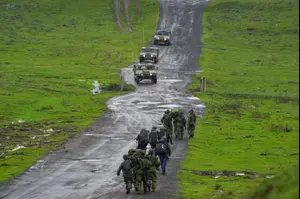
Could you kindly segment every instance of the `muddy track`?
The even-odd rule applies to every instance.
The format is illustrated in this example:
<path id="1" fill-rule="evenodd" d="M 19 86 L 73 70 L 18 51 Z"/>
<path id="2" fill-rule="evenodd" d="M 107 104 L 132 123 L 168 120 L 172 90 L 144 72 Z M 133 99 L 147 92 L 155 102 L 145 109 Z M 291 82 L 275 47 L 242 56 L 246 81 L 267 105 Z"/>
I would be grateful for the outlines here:
<path id="1" fill-rule="evenodd" d="M 142 127 L 149 128 L 160 123 L 160 119 L 165 109 L 176 107 L 184 109 L 194 108 L 198 116 L 202 115 L 204 107 L 199 99 L 194 97 L 186 92 L 186 88 L 191 78 L 190 74 L 199 68 L 198 64 L 200 48 L 201 16 L 205 1 L 197 0 L 159 0 L 161 5 L 161 13 L 158 28 L 169 29 L 173 32 L 173 41 L 171 46 L 160 46 L 159 77 L 157 84 L 143 84 L 136 86 L 135 92 L 110 99 L 107 103 L 109 110 L 89 128 L 66 143 L 67 152 L 63 150 L 50 153 L 20 177 L 0 186 L 0 198 L 11 199 L 42 199 L 62 198 L 66 199 L 125 198 L 169 198 L 169 194 L 175 193 L 177 189 L 176 176 L 181 161 L 185 154 L 187 143 L 187 135 L 183 141 L 178 141 L 172 145 L 173 153 L 167 168 L 167 176 L 159 176 L 158 188 L 157 192 L 139 196 L 133 193 L 127 197 L 124 193 L 124 187 L 121 177 L 116 177 L 116 170 L 122 160 L 122 155 L 130 149 L 137 147 L 134 139 Z M 132 65 L 122 71 L 126 82 L 134 84 L 133 80 Z"/>

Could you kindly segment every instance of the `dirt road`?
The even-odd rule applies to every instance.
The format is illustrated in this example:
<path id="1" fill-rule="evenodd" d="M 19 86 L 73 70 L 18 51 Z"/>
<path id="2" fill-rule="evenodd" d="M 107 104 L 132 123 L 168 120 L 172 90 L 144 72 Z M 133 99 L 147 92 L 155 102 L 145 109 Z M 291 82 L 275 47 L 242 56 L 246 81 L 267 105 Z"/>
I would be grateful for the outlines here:
<path id="1" fill-rule="evenodd" d="M 161 14 L 158 29 L 170 29 L 173 34 L 173 41 L 171 46 L 160 46 L 159 76 L 158 83 L 154 85 L 148 84 L 138 85 L 136 91 L 127 95 L 113 98 L 106 103 L 110 110 L 87 130 L 68 142 L 66 146 L 68 152 L 62 151 L 53 152 L 41 160 L 23 175 L 9 183 L 0 186 L 0 198 L 11 199 L 51 199 L 62 198 L 66 199 L 125 198 L 169 198 L 169 194 L 176 193 L 176 174 L 186 150 L 187 138 L 172 145 L 173 153 L 167 168 L 167 176 L 159 175 L 158 192 L 140 196 L 133 193 L 127 197 L 124 193 L 124 186 L 122 182 L 122 177 L 116 177 L 116 170 L 122 160 L 122 155 L 130 149 L 137 147 L 134 139 L 141 128 L 150 128 L 154 125 L 160 124 L 160 119 L 166 109 L 178 107 L 187 110 L 193 107 L 200 116 L 205 109 L 200 100 L 186 93 L 186 87 L 189 82 L 192 73 L 199 68 L 198 63 L 200 48 L 201 16 L 205 1 L 197 0 L 174 0 L 170 1 L 160 0 L 161 6 Z M 123 74 L 127 82 L 133 83 L 132 66 L 123 70 Z"/>

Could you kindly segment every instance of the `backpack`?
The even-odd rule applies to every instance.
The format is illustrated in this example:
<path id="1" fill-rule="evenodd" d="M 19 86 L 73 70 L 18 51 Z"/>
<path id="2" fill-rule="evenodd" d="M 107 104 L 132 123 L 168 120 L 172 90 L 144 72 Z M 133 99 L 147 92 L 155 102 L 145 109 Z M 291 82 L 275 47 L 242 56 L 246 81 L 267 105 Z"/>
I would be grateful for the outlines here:
<path id="1" fill-rule="evenodd" d="M 142 158 L 143 159 L 138 160 L 140 161 L 140 169 L 145 170 L 149 169 L 151 167 L 151 163 L 150 160 Z"/>
<path id="2" fill-rule="evenodd" d="M 166 155 L 167 153 L 167 147 L 165 143 L 157 143 L 155 149 L 155 154 L 158 155 Z"/>
<path id="3" fill-rule="evenodd" d="M 149 141 L 148 136 L 148 131 L 146 130 L 142 130 L 139 135 L 139 142 L 143 142 L 147 143 Z"/>
<path id="4" fill-rule="evenodd" d="M 156 144 L 158 140 L 158 132 L 156 131 L 152 131 L 150 135 L 150 144 Z"/>
<path id="5" fill-rule="evenodd" d="M 164 136 L 168 137 L 167 136 L 166 133 L 166 129 L 164 128 L 160 128 L 160 131 L 158 136 L 158 140 L 159 140 Z"/>
<path id="6" fill-rule="evenodd" d="M 123 164 L 123 168 L 124 172 L 129 172 L 131 170 L 132 164 L 130 159 L 126 159 L 128 160 L 125 160 Z"/>

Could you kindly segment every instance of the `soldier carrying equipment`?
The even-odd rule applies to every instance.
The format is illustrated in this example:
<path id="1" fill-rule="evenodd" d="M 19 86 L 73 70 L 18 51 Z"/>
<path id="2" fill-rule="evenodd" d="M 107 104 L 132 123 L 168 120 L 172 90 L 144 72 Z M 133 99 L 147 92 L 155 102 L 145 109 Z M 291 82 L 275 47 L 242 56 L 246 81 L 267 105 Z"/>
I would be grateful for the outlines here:
<path id="1" fill-rule="evenodd" d="M 143 128 L 140 132 L 136 139 L 138 142 L 138 144 L 137 149 L 141 149 L 146 151 L 147 146 L 149 142 L 148 130 L 147 132 L 147 130 Z"/>
<path id="2" fill-rule="evenodd" d="M 151 164 L 150 168 L 148 172 L 148 185 L 151 185 L 152 191 L 153 192 L 155 192 L 156 188 L 157 175 L 156 170 L 159 170 L 160 163 L 158 158 L 157 156 L 153 154 L 153 150 L 151 148 L 148 153 L 147 159 L 148 158 L 150 160 Z"/>
<path id="3" fill-rule="evenodd" d="M 187 125 L 188 132 L 189 136 L 189 138 L 193 138 L 194 136 L 194 132 L 196 124 L 196 116 L 192 108 L 189 112 L 188 120 Z"/>
<path id="4" fill-rule="evenodd" d="M 166 110 L 165 113 L 161 119 L 161 123 L 162 123 L 166 131 L 167 137 L 168 142 L 172 144 L 172 133 L 173 129 L 172 122 L 172 115 L 169 110 Z"/>
<path id="5" fill-rule="evenodd" d="M 153 127 L 151 130 L 150 134 L 149 135 L 149 141 L 152 149 L 154 149 L 156 144 L 158 140 L 158 133 L 156 127 Z"/>
<path id="6" fill-rule="evenodd" d="M 130 159 L 128 159 L 128 155 L 126 154 L 122 156 L 124 160 L 119 167 L 117 171 L 117 176 L 119 176 L 121 171 L 123 172 L 123 175 L 124 181 L 126 185 L 126 194 L 129 194 L 132 187 L 133 179 L 132 163 Z"/>

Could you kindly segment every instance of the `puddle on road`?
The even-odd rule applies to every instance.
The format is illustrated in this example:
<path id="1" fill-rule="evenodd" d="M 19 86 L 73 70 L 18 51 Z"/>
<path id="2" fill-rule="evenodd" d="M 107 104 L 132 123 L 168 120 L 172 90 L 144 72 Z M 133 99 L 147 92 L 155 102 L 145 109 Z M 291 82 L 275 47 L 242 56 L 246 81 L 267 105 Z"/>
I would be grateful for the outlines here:
<path id="1" fill-rule="evenodd" d="M 105 138 L 112 140 L 133 140 L 133 138 L 129 137 L 112 137 L 109 135 L 101 134 L 97 134 L 87 133 L 83 135 L 87 136 L 91 136 Z"/>
<path id="2" fill-rule="evenodd" d="M 167 105 L 160 105 L 157 107 L 170 108 L 178 108 L 183 106 L 173 104 L 169 104 Z"/>
<path id="3" fill-rule="evenodd" d="M 95 88 L 92 90 L 90 91 L 94 94 L 101 93 L 102 92 L 100 83 L 98 81 L 94 81 L 93 85 L 94 85 Z"/>
<path id="4" fill-rule="evenodd" d="M 199 101 L 200 99 L 197 97 L 186 97 L 186 98 L 191 100 L 195 100 Z"/>
<path id="5" fill-rule="evenodd" d="M 199 104 L 195 106 L 199 107 L 203 107 L 204 109 L 205 105 L 203 104 Z"/>
<path id="6" fill-rule="evenodd" d="M 88 162 L 100 162 L 104 160 L 102 159 L 83 159 L 79 161 Z"/>
<path id="7" fill-rule="evenodd" d="M 162 103 L 160 102 L 155 102 L 148 101 L 144 102 L 139 102 L 139 104 L 146 105 L 160 104 Z"/>
<path id="8" fill-rule="evenodd" d="M 160 82 L 168 82 L 172 83 L 177 82 L 181 82 L 184 80 L 174 79 L 159 79 Z"/>

